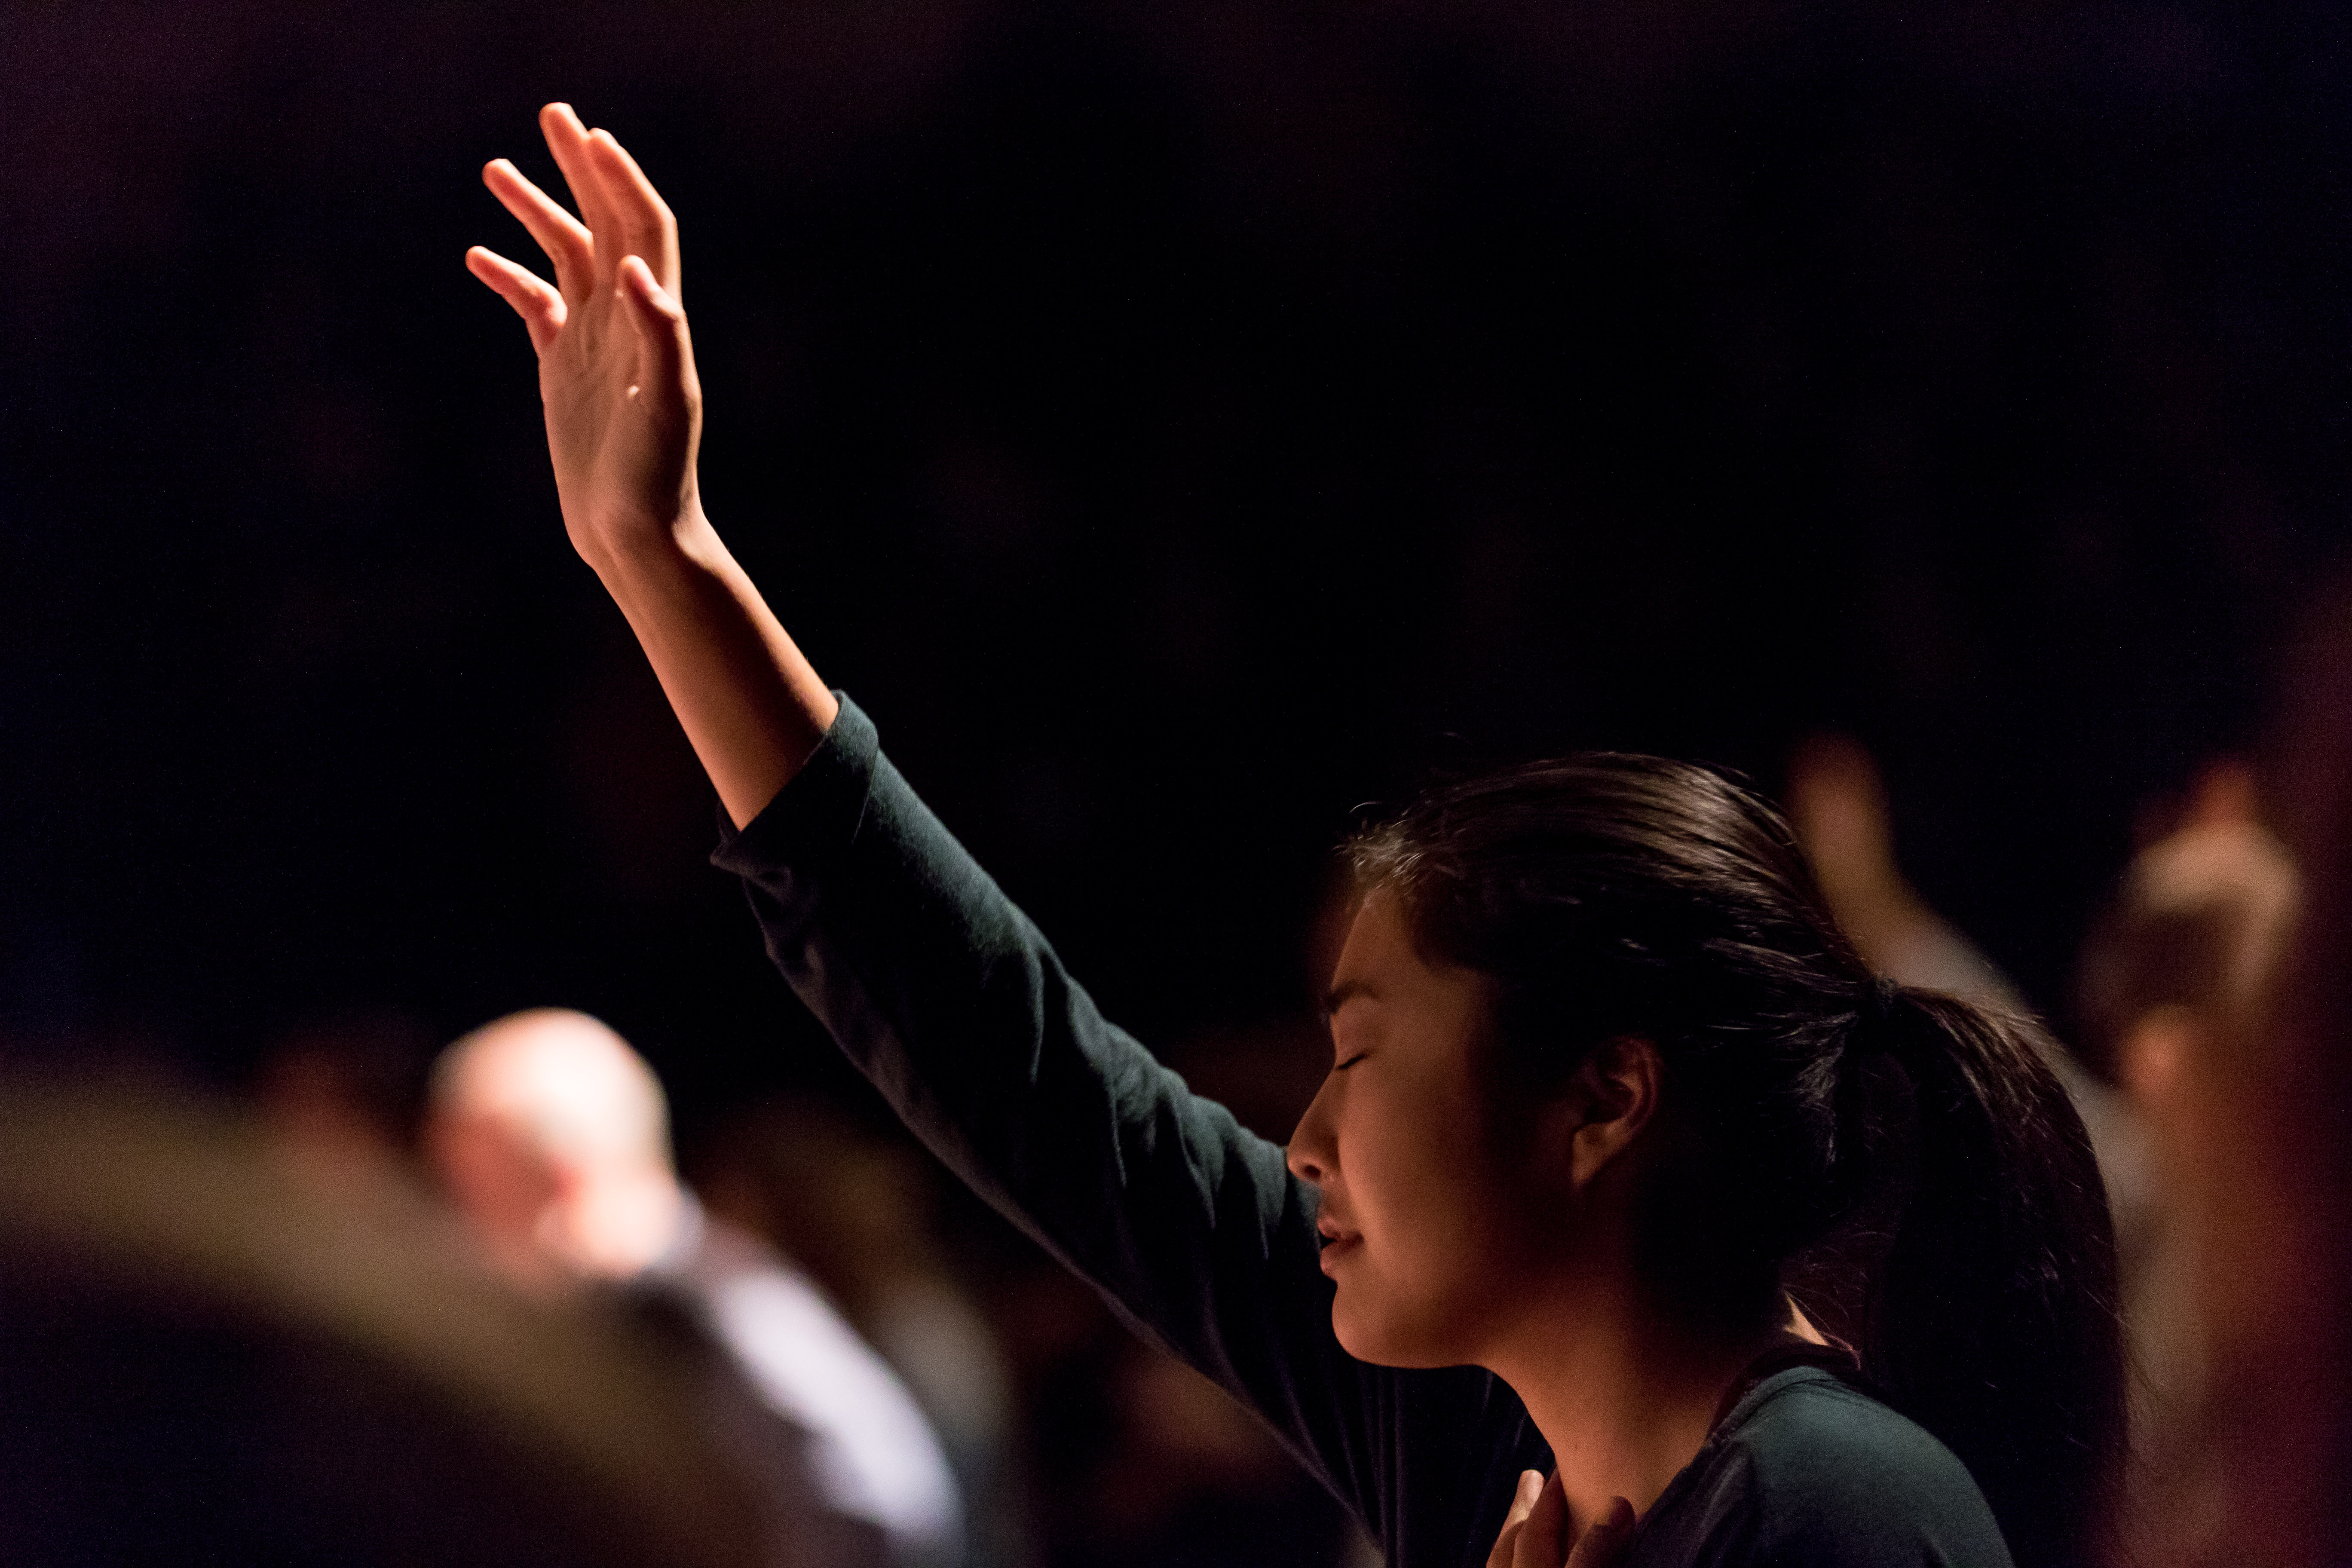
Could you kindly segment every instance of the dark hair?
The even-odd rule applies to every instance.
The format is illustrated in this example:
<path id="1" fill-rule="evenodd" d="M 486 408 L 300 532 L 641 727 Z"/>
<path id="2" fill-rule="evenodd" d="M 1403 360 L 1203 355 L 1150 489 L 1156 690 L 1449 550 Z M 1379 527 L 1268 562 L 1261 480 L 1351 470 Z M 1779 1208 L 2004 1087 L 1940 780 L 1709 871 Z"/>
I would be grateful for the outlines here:
<path id="1" fill-rule="evenodd" d="M 1654 1042 L 1664 1064 L 1664 1114 L 1695 1133 L 1687 1155 L 1660 1163 L 1643 1199 L 1643 1268 L 1676 1306 L 1732 1327 L 1768 1327 L 1787 1288 L 1822 1326 L 1853 1342 L 1868 1382 L 1958 1454 L 1986 1495 L 2020 1565 L 2077 1561 L 2087 1554 L 2121 1436 L 2123 1378 L 2111 1224 L 2087 1134 L 2043 1058 L 2034 1025 L 1937 993 L 1880 985 L 1832 924 L 1789 827 L 1769 805 L 1713 772 L 1655 758 L 1598 752 L 1513 768 L 1433 789 L 1349 846 L 1360 883 L 1394 890 L 1423 952 L 1485 973 L 1494 982 L 1498 1071 L 1562 1077 L 1600 1042 L 1632 1035 Z"/>

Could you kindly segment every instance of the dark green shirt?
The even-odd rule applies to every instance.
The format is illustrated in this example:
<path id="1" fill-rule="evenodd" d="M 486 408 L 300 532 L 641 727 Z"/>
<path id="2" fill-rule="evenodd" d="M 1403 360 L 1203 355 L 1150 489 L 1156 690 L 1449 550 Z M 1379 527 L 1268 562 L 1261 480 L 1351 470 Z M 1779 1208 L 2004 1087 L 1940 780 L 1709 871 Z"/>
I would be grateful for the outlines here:
<path id="1" fill-rule="evenodd" d="M 1478 1369 L 1400 1370 L 1362 1363 L 1339 1348 L 1329 1325 L 1332 1285 L 1318 1268 L 1315 1191 L 1288 1174 L 1281 1148 L 1246 1131 L 1100 1015 L 1045 941 L 880 756 L 873 725 L 844 698 L 840 719 L 806 766 L 751 825 L 724 841 L 714 859 L 744 879 L 772 955 L 796 991 L 916 1132 L 961 1178 L 1103 1295 L 1137 1331 L 1207 1374 L 1262 1416 L 1289 1450 L 1355 1511 L 1396 1568 L 1484 1564 L 1522 1469 L 1549 1470 L 1549 1450 L 1508 1385 Z M 1926 1431 L 1824 1373 L 1801 1367 L 1769 1377 L 1743 1397 L 1641 1523 L 1627 1561 L 1643 1568 L 1735 1563 L 2007 1568 L 2010 1561 L 1987 1507 L 1960 1463 Z"/>

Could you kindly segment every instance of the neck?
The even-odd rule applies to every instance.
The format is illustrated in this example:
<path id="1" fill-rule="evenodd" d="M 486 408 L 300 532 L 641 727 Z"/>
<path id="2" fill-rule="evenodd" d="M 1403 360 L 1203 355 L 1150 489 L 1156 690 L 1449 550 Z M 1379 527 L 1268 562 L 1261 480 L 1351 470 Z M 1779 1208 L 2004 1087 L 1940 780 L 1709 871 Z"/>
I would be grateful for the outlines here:
<path id="1" fill-rule="evenodd" d="M 1620 1496 L 1642 1517 L 1704 1444 L 1720 1401 L 1747 1365 L 1774 1337 L 1717 1338 L 1675 1329 L 1627 1292 L 1601 1291 L 1574 1304 L 1574 1314 L 1543 1314 L 1486 1361 L 1517 1393 L 1553 1452 L 1570 1516 L 1572 1542 Z M 1573 1332 L 1560 1331 L 1562 1321 L 1576 1323 Z"/>

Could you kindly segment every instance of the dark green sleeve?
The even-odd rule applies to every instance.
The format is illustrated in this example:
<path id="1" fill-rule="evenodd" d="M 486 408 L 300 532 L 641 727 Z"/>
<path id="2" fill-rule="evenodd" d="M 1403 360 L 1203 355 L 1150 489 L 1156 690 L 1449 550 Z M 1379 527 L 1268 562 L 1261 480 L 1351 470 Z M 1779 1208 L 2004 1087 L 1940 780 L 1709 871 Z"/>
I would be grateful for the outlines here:
<path id="1" fill-rule="evenodd" d="M 1769 1380 L 1734 1412 L 1658 1501 L 1632 1542 L 1622 1568 L 2013 1568 L 1997 1523 L 1965 1467 L 1935 1436 L 1882 1404 L 1818 1371 L 1799 1371 Z"/>
<path id="2" fill-rule="evenodd" d="M 845 698 L 839 720 L 809 763 L 751 825 L 726 839 L 714 860 L 744 878 L 771 954 L 794 989 L 919 1137 L 964 1181 L 1107 1297 L 1130 1324 L 1242 1398 L 1366 1523 L 1397 1567 L 1484 1561 L 1520 1464 L 1538 1465 L 1541 1447 L 1515 1395 L 1476 1370 L 1400 1373 L 1353 1361 L 1329 1331 L 1330 1285 L 1318 1268 L 1313 1191 L 1287 1174 L 1281 1148 L 1249 1133 L 1101 1016 L 1044 939 L 921 803 L 879 751 L 872 724 Z"/>

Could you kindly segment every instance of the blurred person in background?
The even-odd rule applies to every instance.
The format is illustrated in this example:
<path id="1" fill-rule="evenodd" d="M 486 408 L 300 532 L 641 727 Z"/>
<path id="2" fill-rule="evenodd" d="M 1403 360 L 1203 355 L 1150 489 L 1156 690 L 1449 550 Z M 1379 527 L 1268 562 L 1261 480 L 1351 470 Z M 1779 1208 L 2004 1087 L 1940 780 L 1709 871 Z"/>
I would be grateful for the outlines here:
<path id="1" fill-rule="evenodd" d="M 417 1142 L 425 1084 L 439 1042 L 422 1019 L 383 1013 L 312 1019 L 289 1031 L 267 1050 L 251 1083 L 250 1095 L 265 1126 L 279 1147 L 314 1174 L 331 1180 L 351 1170 L 368 1170 L 416 1178 Z"/>
<path id="2" fill-rule="evenodd" d="M 968 1563 L 974 1568 L 1008 1568 L 1028 1561 L 1021 1507 L 1011 1373 L 995 1334 L 940 1244 L 933 1212 L 931 1173 L 917 1149 L 868 1132 L 829 1101 L 796 1097 L 773 1099 L 734 1116 L 701 1143 L 692 1168 L 694 1190 L 709 1216 L 768 1241 L 807 1274 L 898 1374 L 937 1432 L 964 1501 Z"/>
<path id="3" fill-rule="evenodd" d="M 2162 1453 L 2159 1483 L 2141 1489 L 2128 1533 L 2143 1562 L 2162 1568 L 2275 1568 L 2352 1561 L 2352 574 L 2339 574 L 2314 600 L 2284 668 L 2264 791 L 2294 882 L 2284 886 L 2274 855 L 2242 824 L 2243 790 L 2203 791 L 2181 834 L 2143 868 L 2170 885 L 2126 891 L 2175 914 L 2158 926 L 2157 946 L 2184 911 L 2207 973 L 2200 996 L 2165 982 L 2142 993 L 2156 1004 L 2137 1017 L 2140 1037 L 2118 1037 L 2118 1074 L 2142 1078 L 2165 1111 L 2173 1218 L 2179 1227 L 2202 1371 L 2181 1444 Z M 2286 929 L 2273 984 L 2261 980 L 2282 919 Z"/>
<path id="4" fill-rule="evenodd" d="M 1865 747 L 1849 736 L 1825 732 L 1810 737 L 1790 754 L 1785 795 L 1788 813 L 1816 872 L 1822 895 L 1845 934 L 1874 970 L 1909 984 L 1960 995 L 1982 1005 L 2015 1011 L 2023 1005 L 2007 980 L 1972 943 L 1925 902 L 1903 874 L 1895 852 L 1890 807 L 1879 765 Z"/>
<path id="5" fill-rule="evenodd" d="M 1206 1563 L 1241 1568 L 1332 1568 L 1381 1559 L 1328 1490 L 1291 1459 L 1265 1425 L 1223 1389 L 1181 1361 L 1140 1341 L 1114 1318 L 1100 1317 L 1095 1331 L 1056 1361 L 1043 1384 L 1037 1432 L 1041 1484 L 1050 1485 L 1059 1506 L 1045 1535 L 1048 1568 L 1183 1568 Z"/>
<path id="6" fill-rule="evenodd" d="M 786 1499 L 785 1521 L 805 1512 L 798 1495 L 812 1486 L 836 1517 L 836 1562 L 887 1562 L 898 1568 L 934 1568 L 961 1560 L 961 1503 L 939 1441 L 898 1380 L 800 1272 L 753 1237 L 709 1215 L 679 1182 L 672 1165 L 665 1097 L 649 1067 L 608 1026 L 579 1012 L 541 1008 L 500 1018 L 452 1044 L 433 1068 L 425 1145 L 445 1186 L 496 1264 L 527 1287 L 555 1292 L 578 1280 L 610 1284 L 696 1363 L 739 1458 Z M 768 1420 L 738 1396 L 754 1393 Z"/>
<path id="7" fill-rule="evenodd" d="M 1972 942 L 1928 905 L 1905 877 L 1895 853 L 1892 815 L 1881 770 L 1867 749 L 1849 736 L 1826 732 L 1808 738 L 1790 756 L 1785 794 L 1789 816 L 1816 874 L 1824 899 L 1841 929 L 1873 971 L 1908 986 L 1945 992 L 1997 1012 L 2023 1016 L 2032 1012 L 2004 974 Z M 2150 1225 L 2151 1183 L 2144 1130 L 2131 1102 L 2045 1030 L 2032 1034 L 2089 1132 L 2113 1215 L 2119 1254 L 2133 1255 Z"/>
<path id="8" fill-rule="evenodd" d="M 2124 1094 L 2147 1134 L 2148 1180 L 2143 1218 L 2120 1254 L 2126 1323 L 2134 1362 L 2134 1451 L 2126 1502 L 2144 1530 L 2162 1512 L 2161 1534 L 2176 1534 L 2183 1516 L 2210 1511 L 2213 1499 L 2196 1500 L 2182 1459 L 2203 1441 L 2213 1389 L 2209 1374 L 2211 1333 L 2197 1290 L 2215 1219 L 2209 1173 L 2228 1163 L 2210 1109 L 2248 1067 L 2239 1044 L 2271 996 L 2292 931 L 2298 878 L 2284 848 L 2259 820 L 2253 775 L 2241 763 L 2221 763 L 2205 770 L 2178 825 L 2132 860 L 2115 902 L 2087 941 L 2079 979 L 2083 1045 L 2088 1062 Z"/>

